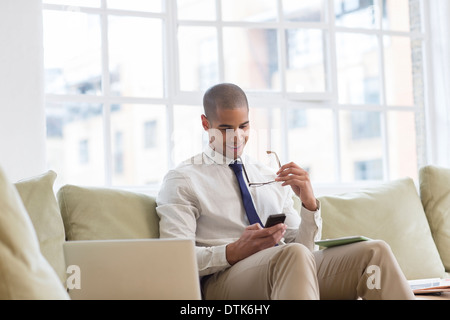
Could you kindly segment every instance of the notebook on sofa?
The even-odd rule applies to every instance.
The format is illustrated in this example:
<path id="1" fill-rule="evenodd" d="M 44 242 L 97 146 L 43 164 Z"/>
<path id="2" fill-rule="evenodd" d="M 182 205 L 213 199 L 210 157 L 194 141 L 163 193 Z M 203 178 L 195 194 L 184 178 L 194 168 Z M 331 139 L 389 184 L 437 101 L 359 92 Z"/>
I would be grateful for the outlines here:
<path id="1" fill-rule="evenodd" d="M 88 300 L 92 299 L 101 300 L 125 300 L 129 299 L 142 300 L 196 300 L 201 298 L 197 265 L 193 240 L 141 239 L 139 240 L 106 240 L 68 241 L 64 243 L 65 260 L 69 270 L 67 283 L 70 297 L 75 300 Z"/>
<path id="2" fill-rule="evenodd" d="M 347 237 L 343 237 L 331 239 L 318 240 L 314 243 L 325 248 L 339 246 L 363 241 L 367 241 L 371 240 L 371 239 L 364 236 L 349 236 Z"/>

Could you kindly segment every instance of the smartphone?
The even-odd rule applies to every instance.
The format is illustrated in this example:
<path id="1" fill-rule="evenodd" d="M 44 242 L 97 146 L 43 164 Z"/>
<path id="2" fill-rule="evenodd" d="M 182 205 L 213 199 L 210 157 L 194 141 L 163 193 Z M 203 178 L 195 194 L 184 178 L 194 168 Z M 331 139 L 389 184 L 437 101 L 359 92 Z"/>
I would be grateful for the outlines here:
<path id="1" fill-rule="evenodd" d="M 283 213 L 279 214 L 274 214 L 269 216 L 264 227 L 267 228 L 271 227 L 280 223 L 284 223 L 286 217 L 287 216 Z"/>

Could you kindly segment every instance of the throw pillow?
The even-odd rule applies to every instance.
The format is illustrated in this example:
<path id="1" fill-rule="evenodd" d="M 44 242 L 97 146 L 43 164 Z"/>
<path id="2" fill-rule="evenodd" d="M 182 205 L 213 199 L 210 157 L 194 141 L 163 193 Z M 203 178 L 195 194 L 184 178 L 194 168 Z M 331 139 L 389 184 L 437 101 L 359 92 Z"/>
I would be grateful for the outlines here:
<path id="1" fill-rule="evenodd" d="M 435 244 L 418 194 L 413 179 L 406 178 L 361 191 L 338 196 L 328 196 L 320 198 L 322 207 L 323 227 L 323 239 L 355 235 L 362 235 L 374 239 L 381 239 L 389 244 L 399 264 L 407 279 L 415 279 L 439 277 L 444 277 L 444 268 Z"/>
<path id="2" fill-rule="evenodd" d="M 21 300 L 36 299 L 69 299 L 68 295 L 54 270 L 42 254 L 39 247 L 38 239 L 29 216 L 14 185 L 7 179 L 2 169 L 0 169 L 0 300 L 5 299 L 17 299 Z"/>
<path id="3" fill-rule="evenodd" d="M 159 238 L 159 219 L 156 213 L 156 203 L 154 198 L 143 194 L 115 189 L 88 187 L 82 187 L 70 185 L 66 185 L 59 190 L 57 195 L 66 232 L 67 240 L 98 240 L 121 239 Z"/>
<path id="4" fill-rule="evenodd" d="M 444 265 L 447 271 L 450 272 L 450 169 L 434 166 L 426 166 L 420 170 L 420 182 L 421 198 L 433 237 L 435 241 Z"/>
<path id="5" fill-rule="evenodd" d="M 67 278 L 63 249 L 63 245 L 65 238 L 64 226 L 62 220 L 59 208 L 53 189 L 53 185 L 57 175 L 54 171 L 49 171 L 39 176 L 20 181 L 15 184 L 24 205 L 30 217 L 39 240 L 40 248 L 43 255 L 55 270 L 64 286 Z"/>

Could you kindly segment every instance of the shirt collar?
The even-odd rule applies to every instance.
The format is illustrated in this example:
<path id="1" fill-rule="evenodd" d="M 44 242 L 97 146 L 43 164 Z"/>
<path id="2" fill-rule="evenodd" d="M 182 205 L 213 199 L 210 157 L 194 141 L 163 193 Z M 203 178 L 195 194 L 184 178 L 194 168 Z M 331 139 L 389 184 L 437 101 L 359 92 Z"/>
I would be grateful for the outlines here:
<path id="1" fill-rule="evenodd" d="M 218 164 L 224 164 L 229 165 L 235 161 L 235 159 L 229 158 L 220 153 L 213 150 L 209 144 L 206 144 L 203 150 L 203 153 L 211 160 L 215 163 Z M 243 154 L 241 158 L 241 162 L 245 162 L 244 158 L 247 157 Z"/>

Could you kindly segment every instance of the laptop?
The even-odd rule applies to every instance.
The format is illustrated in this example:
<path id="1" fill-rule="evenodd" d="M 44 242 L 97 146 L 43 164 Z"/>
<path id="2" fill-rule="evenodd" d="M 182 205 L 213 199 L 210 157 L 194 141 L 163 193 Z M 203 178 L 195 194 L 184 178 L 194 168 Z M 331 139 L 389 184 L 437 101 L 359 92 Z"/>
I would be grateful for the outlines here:
<path id="1" fill-rule="evenodd" d="M 68 275 L 67 286 L 70 297 L 74 300 L 179 300 L 201 300 L 201 295 L 194 243 L 190 240 L 152 239 L 140 239 L 138 240 L 104 240 L 68 241 L 64 243 L 64 252 Z"/>

